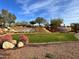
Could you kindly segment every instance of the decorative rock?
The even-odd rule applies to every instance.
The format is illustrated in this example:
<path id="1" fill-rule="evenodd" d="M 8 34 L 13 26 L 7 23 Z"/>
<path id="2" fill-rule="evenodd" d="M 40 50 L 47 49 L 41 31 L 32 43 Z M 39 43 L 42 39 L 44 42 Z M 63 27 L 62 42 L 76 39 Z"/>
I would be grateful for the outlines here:
<path id="1" fill-rule="evenodd" d="M 4 49 L 14 48 L 15 46 L 15 45 L 7 41 L 5 41 L 2 46 L 3 50 Z"/>
<path id="2" fill-rule="evenodd" d="M 3 29 L 4 33 L 5 32 L 9 30 L 6 28 Z"/>
<path id="3" fill-rule="evenodd" d="M 15 40 L 11 40 L 11 43 L 16 44 L 17 44 L 17 41 Z"/>
<path id="4" fill-rule="evenodd" d="M 3 34 L 3 31 L 0 27 L 0 34 Z"/>
<path id="5" fill-rule="evenodd" d="M 24 45 L 24 43 L 23 42 L 19 42 L 17 46 L 18 47 L 23 47 Z"/>

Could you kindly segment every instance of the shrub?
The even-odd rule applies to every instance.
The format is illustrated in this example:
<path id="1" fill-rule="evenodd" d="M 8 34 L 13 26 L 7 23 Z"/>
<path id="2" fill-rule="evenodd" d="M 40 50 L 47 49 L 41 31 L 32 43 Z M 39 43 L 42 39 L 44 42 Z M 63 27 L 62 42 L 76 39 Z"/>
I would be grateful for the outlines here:
<path id="1" fill-rule="evenodd" d="M 2 35 L 2 40 L 5 41 L 11 41 L 12 40 L 12 36 L 8 34 L 3 36 Z"/>
<path id="2" fill-rule="evenodd" d="M 24 41 L 28 40 L 27 36 L 26 36 L 23 34 L 20 35 L 20 40 L 23 41 Z"/>
<path id="3" fill-rule="evenodd" d="M 28 37 L 23 34 L 19 35 L 19 39 L 18 37 L 19 40 L 12 40 L 15 39 L 11 37 L 13 36 L 9 34 L 7 34 L 0 37 L 0 48 L 6 48 L 7 49 L 12 47 L 10 47 L 11 45 L 12 44 L 16 46 L 14 47 L 23 47 L 25 44 L 26 46 L 26 44 L 28 41 Z M 7 42 L 9 43 L 4 43 Z M 9 44 L 10 42 L 11 44 Z"/>
<path id="4" fill-rule="evenodd" d="M 28 37 L 23 34 L 21 34 L 20 37 L 20 41 L 24 42 L 24 44 L 28 43 Z"/>

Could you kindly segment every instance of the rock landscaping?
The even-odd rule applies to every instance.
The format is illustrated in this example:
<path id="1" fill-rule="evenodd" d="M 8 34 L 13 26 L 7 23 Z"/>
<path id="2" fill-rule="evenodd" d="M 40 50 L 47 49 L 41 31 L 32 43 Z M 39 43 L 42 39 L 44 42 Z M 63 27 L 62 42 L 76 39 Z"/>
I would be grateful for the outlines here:
<path id="1" fill-rule="evenodd" d="M 18 48 L 6 50 L 0 49 L 0 55 L 1 57 L 0 58 L 3 59 L 79 59 L 79 41 L 75 41 L 73 42 L 67 42 L 61 43 L 63 42 L 59 43 L 54 43 L 46 44 L 48 43 L 44 44 L 28 44 L 25 46 L 21 48 Z"/>
<path id="2" fill-rule="evenodd" d="M 27 42 L 28 38 L 23 34 L 21 34 L 20 33 L 19 38 L 18 40 L 13 39 L 12 35 L 10 34 L 6 34 L 2 36 L 0 36 L 0 48 L 2 49 L 6 49 L 17 48 L 22 47 L 28 43 L 28 40 Z"/>

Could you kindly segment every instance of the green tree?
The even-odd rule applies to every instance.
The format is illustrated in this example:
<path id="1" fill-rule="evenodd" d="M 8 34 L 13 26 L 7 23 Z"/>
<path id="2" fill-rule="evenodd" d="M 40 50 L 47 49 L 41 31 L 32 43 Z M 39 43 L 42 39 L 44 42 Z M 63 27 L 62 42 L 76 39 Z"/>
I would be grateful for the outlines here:
<path id="1" fill-rule="evenodd" d="M 57 29 L 57 27 L 61 26 L 62 22 L 63 24 L 63 19 L 57 18 L 59 19 L 52 19 L 50 22 L 50 26 L 55 29 Z"/>
<path id="2" fill-rule="evenodd" d="M 2 23 L 3 19 L 3 18 L 0 14 L 0 25 Z"/>
<path id="3" fill-rule="evenodd" d="M 45 27 L 49 27 L 50 24 L 47 22 L 43 25 L 45 25 Z"/>
<path id="4" fill-rule="evenodd" d="M 30 21 L 30 25 L 31 23 L 34 27 L 34 23 L 35 24 L 37 23 L 34 21 Z"/>
<path id="5" fill-rule="evenodd" d="M 8 16 L 8 20 L 9 26 L 13 23 L 15 23 L 16 17 L 14 14 L 9 13 Z"/>
<path id="6" fill-rule="evenodd" d="M 2 17 L 3 17 L 2 21 L 4 22 L 2 22 L 5 28 L 6 24 L 7 22 L 10 26 L 10 24 L 15 22 L 16 18 L 17 17 L 13 14 L 9 12 L 7 11 L 9 10 L 2 9 L 1 12 Z"/>
<path id="7" fill-rule="evenodd" d="M 0 25 L 4 26 L 3 25 L 4 21 L 2 15 L 0 15 Z"/>
<path id="8" fill-rule="evenodd" d="M 47 21 L 45 19 L 41 17 L 37 17 L 35 21 L 37 21 L 35 22 L 39 24 L 40 27 L 41 25 L 42 24 L 43 24 Z"/>
<path id="9" fill-rule="evenodd" d="M 2 12 L 1 14 L 3 18 L 3 25 L 5 28 L 5 25 L 8 19 L 8 11 L 3 9 L 2 9 L 1 13 Z"/>

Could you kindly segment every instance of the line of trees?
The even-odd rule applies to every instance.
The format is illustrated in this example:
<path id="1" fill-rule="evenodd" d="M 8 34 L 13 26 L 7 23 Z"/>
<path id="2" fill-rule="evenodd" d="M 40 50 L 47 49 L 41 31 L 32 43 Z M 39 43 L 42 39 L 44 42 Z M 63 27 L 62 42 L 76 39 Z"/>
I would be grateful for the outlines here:
<path id="1" fill-rule="evenodd" d="M 38 24 L 40 28 L 42 25 L 46 27 L 50 27 L 55 29 L 60 26 L 61 26 L 62 22 L 63 24 L 63 19 L 58 18 L 54 19 L 51 19 L 49 24 L 49 22 L 47 22 L 47 20 L 42 17 L 37 17 L 36 19 L 29 22 L 29 23 L 25 21 L 15 23 L 21 25 L 26 25 L 30 24 L 31 26 L 35 26 L 33 25 Z"/>
<path id="2" fill-rule="evenodd" d="M 0 25 L 3 25 L 1 26 L 6 27 L 6 25 L 7 23 L 9 27 L 12 23 L 15 23 L 16 17 L 15 15 L 9 12 L 7 11 L 9 10 L 2 9 L 0 15 Z"/>
<path id="3" fill-rule="evenodd" d="M 1 24 L 4 28 L 5 27 L 7 23 L 9 26 L 14 23 L 14 24 L 18 25 L 16 24 L 21 25 L 28 25 L 28 22 L 24 21 L 20 22 L 16 22 L 15 24 L 16 16 L 10 12 L 7 11 L 9 10 L 2 9 L 0 15 L 0 26 Z M 58 18 L 54 19 L 51 19 L 49 24 L 49 22 L 47 22 L 47 20 L 42 17 L 37 17 L 36 19 L 29 22 L 29 25 L 30 23 L 33 27 L 35 24 L 38 24 L 40 28 L 43 24 L 45 27 L 50 27 L 55 29 L 60 26 L 63 22 L 63 19 Z"/>
<path id="4" fill-rule="evenodd" d="M 37 17 L 36 19 L 29 22 L 23 21 L 19 22 L 15 22 L 16 20 L 16 16 L 7 10 L 3 9 L 0 11 L 0 26 L 4 27 L 3 28 L 8 26 L 5 25 L 11 26 L 11 24 L 20 25 L 29 26 L 27 25 L 31 26 L 35 26 L 33 25 L 38 24 L 40 28 L 41 26 L 42 28 L 42 25 L 47 28 L 51 28 L 49 29 L 47 30 L 54 30 L 52 29 L 56 30 L 59 26 L 60 27 L 63 22 L 63 19 L 59 18 L 52 19 L 51 18 L 50 23 L 45 19 L 42 17 Z M 77 32 L 77 29 L 79 32 L 79 24 L 78 24 L 74 23 L 76 24 L 71 24 L 71 29 L 72 27 L 73 31 Z"/>
<path id="5" fill-rule="evenodd" d="M 41 17 L 37 17 L 35 20 L 31 21 L 30 20 L 30 24 L 35 25 L 33 24 L 37 24 L 36 23 L 40 25 L 38 26 L 43 26 L 40 24 L 43 24 L 45 26 L 52 26 L 53 28 L 61 26 L 62 22 L 63 24 L 63 19 L 58 18 L 56 19 L 51 19 L 50 21 L 50 25 L 48 21 L 47 23 L 47 20 Z"/>

